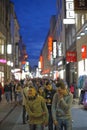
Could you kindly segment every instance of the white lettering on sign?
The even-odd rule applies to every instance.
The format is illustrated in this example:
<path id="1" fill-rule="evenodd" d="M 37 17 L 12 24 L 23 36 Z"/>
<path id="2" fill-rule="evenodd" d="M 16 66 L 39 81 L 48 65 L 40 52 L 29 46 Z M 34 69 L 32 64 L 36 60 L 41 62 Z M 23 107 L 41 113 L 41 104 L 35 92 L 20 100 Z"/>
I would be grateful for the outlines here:
<path id="1" fill-rule="evenodd" d="M 66 17 L 67 18 L 63 19 L 63 23 L 66 24 L 75 24 L 75 17 L 74 8 L 74 4 L 73 0 L 66 0 Z"/>
<path id="2" fill-rule="evenodd" d="M 71 2 L 67 1 L 66 4 L 66 18 L 75 18 L 74 13 L 74 6 L 73 2 Z"/>

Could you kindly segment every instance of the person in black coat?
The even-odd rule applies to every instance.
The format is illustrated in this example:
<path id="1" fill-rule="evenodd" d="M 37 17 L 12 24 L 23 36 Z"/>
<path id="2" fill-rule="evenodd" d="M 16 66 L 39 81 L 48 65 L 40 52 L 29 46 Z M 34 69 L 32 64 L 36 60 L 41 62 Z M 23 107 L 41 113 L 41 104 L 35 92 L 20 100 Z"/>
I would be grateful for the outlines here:
<path id="1" fill-rule="evenodd" d="M 51 84 L 49 83 L 51 82 L 47 82 L 44 90 L 46 103 L 48 109 L 49 115 L 49 121 L 48 126 L 48 130 L 53 130 L 53 126 L 52 113 L 51 111 L 52 101 L 54 94 L 54 93 L 57 91 L 53 89 Z"/>

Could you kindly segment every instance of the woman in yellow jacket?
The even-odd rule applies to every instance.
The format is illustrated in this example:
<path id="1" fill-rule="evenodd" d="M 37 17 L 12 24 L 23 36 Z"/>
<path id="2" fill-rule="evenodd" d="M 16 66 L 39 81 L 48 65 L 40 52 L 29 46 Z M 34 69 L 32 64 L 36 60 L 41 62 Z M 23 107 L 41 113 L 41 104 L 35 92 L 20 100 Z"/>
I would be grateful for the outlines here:
<path id="1" fill-rule="evenodd" d="M 44 125 L 45 127 L 48 123 L 48 112 L 44 98 L 42 96 L 38 95 L 35 88 L 31 86 L 28 91 L 28 97 L 26 101 L 26 107 L 25 105 L 26 109 L 26 110 L 29 116 L 29 124 L 30 130 L 44 130 Z"/>

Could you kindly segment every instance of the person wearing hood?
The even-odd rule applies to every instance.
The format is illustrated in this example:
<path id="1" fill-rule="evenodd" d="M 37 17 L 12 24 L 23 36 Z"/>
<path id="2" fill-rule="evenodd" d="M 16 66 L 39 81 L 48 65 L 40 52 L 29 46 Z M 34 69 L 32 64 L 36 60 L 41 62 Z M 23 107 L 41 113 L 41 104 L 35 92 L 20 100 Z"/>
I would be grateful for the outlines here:
<path id="1" fill-rule="evenodd" d="M 48 122 L 48 115 L 49 117 L 48 112 L 45 101 L 43 97 L 39 95 L 38 94 L 35 88 L 36 87 L 30 86 L 28 92 L 28 97 L 26 101 L 26 105 L 25 105 L 27 113 L 28 113 L 29 119 L 29 129 L 32 130 L 44 130 L 44 126 L 47 126 Z"/>
<path id="2" fill-rule="evenodd" d="M 73 99 L 73 95 L 70 93 L 66 87 L 66 86 L 63 81 L 64 80 L 60 80 L 56 85 L 58 89 L 57 90 L 57 91 L 54 95 L 52 103 L 52 116 L 55 127 L 56 125 L 56 130 L 63 130 L 64 127 L 65 129 L 66 130 L 72 130 L 72 123 L 71 108 Z"/>

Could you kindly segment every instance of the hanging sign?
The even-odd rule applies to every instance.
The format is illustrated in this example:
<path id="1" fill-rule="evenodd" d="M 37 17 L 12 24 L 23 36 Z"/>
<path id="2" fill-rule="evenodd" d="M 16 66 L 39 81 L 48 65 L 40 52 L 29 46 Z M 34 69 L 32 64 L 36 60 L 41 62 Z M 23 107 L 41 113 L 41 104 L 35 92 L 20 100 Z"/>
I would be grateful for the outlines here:
<path id="1" fill-rule="evenodd" d="M 66 54 L 66 61 L 69 62 L 76 62 L 77 60 L 77 56 L 75 51 L 68 51 Z"/>
<path id="2" fill-rule="evenodd" d="M 81 49 L 82 59 L 85 59 L 87 57 L 86 52 L 86 45 L 83 45 Z"/>

